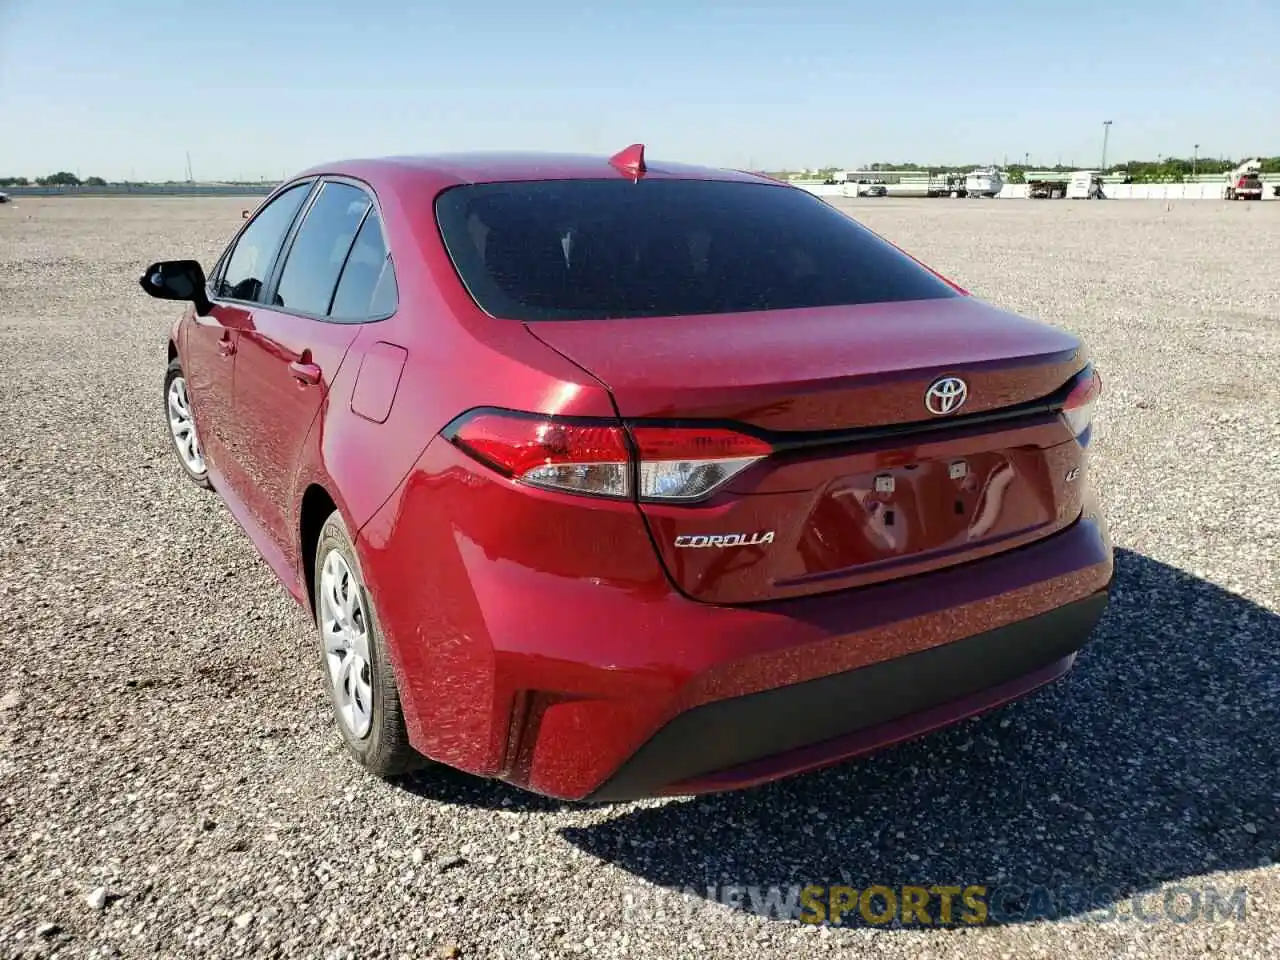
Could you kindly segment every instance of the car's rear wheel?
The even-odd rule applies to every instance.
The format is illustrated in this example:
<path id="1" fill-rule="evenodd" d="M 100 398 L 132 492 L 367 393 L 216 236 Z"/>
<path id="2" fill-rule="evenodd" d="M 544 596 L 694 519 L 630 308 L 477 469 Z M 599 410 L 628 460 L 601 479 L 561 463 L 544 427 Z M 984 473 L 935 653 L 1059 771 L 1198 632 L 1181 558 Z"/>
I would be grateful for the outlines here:
<path id="1" fill-rule="evenodd" d="M 341 515 L 335 510 L 324 523 L 316 547 L 313 586 L 324 676 L 341 736 L 356 761 L 375 775 L 386 777 L 404 773 L 423 764 L 423 758 L 410 746 L 397 687 L 370 594 L 366 587 L 355 551 Z"/>
<path id="2" fill-rule="evenodd" d="M 198 434 L 189 398 L 186 379 L 179 360 L 175 358 L 167 367 L 164 384 L 165 412 L 170 434 L 178 460 L 190 480 L 206 490 L 212 488 L 203 451 Z"/>

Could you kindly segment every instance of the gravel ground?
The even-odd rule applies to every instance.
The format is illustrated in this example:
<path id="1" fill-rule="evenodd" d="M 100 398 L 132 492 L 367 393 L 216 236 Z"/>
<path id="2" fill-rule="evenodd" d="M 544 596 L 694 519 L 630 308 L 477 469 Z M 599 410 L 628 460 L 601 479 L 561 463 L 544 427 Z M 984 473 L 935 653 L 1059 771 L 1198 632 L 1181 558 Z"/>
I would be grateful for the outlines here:
<path id="1" fill-rule="evenodd" d="M 1085 334 L 1105 377 L 1094 464 L 1119 550 L 1116 600 L 1074 674 L 1035 698 L 870 759 L 735 796 L 576 808 L 452 773 L 387 785 L 361 774 L 341 753 L 322 694 L 310 627 L 220 504 L 181 479 L 161 423 L 164 335 L 176 308 L 145 299 L 134 279 L 152 258 L 194 256 L 210 263 L 252 200 L 53 200 L 0 206 L 0 593 L 5 625 L 0 642 L 0 955 L 94 955 L 806 957 L 829 953 L 896 957 L 1117 955 L 1265 957 L 1280 954 L 1280 779 L 1280 273 L 1263 252 L 1280 250 L 1280 205 L 863 200 L 845 204 L 867 223 L 984 297 Z M 694 894 L 655 913 L 660 887 L 812 884 L 1102 888 L 1116 918 L 1104 923 L 1056 895 L 1053 904 L 984 928 L 814 928 Z M 1177 922 L 1158 913 L 1166 890 L 1180 890 L 1181 907 L 1247 887 L 1245 918 Z M 1131 919 L 1134 894 L 1142 907 L 1153 922 Z"/>

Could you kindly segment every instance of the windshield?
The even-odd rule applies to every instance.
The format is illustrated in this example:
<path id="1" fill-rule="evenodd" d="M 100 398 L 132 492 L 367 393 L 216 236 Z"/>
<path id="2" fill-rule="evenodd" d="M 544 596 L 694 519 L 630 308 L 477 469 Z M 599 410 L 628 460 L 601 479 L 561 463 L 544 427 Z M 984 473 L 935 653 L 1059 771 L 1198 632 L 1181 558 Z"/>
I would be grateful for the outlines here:
<path id="1" fill-rule="evenodd" d="M 521 320 L 593 319 L 726 313 L 943 298 L 957 295 L 950 286 L 883 240 L 817 198 L 801 190 L 774 185 L 719 181 L 618 179 L 473 184 L 451 188 L 437 197 L 436 212 L 444 243 L 465 286 L 482 309 L 496 317 Z"/>

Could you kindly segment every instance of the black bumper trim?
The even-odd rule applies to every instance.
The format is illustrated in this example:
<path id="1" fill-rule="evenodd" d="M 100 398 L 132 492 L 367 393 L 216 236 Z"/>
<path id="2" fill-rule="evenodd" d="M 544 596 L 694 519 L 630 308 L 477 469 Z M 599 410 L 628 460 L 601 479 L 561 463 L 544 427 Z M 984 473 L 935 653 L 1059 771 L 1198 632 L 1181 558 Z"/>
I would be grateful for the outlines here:
<path id="1" fill-rule="evenodd" d="M 1040 615 L 970 637 L 855 670 L 699 706 L 676 716 L 649 739 L 587 800 L 615 802 L 654 796 L 670 785 L 857 732 L 952 702 L 1032 673 L 1072 654 L 1085 645 L 1107 606 L 1108 592 L 1104 590 Z"/>

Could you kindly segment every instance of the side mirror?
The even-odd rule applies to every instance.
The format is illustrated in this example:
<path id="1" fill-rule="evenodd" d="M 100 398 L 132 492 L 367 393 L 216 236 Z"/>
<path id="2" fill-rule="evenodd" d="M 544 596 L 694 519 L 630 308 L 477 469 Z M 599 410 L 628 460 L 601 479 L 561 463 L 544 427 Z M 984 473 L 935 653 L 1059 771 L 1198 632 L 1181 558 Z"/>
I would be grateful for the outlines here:
<path id="1" fill-rule="evenodd" d="M 157 262 L 148 267 L 139 281 L 141 287 L 149 295 L 158 299 L 194 302 L 198 315 L 207 316 L 212 308 L 206 289 L 206 279 L 200 264 L 193 260 Z"/>

